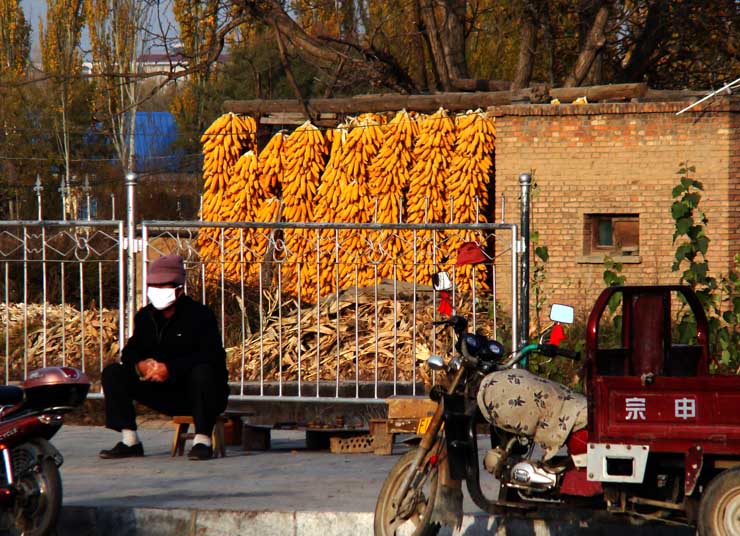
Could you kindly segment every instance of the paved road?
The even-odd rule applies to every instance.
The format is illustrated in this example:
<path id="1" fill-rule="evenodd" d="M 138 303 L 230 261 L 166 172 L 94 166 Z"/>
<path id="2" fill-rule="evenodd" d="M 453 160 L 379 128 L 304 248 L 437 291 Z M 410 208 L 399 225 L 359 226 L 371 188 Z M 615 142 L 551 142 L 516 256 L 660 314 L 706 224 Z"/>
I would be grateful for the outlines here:
<path id="1" fill-rule="evenodd" d="M 140 430 L 146 454 L 144 458 L 121 460 L 100 460 L 96 454 L 103 448 L 110 448 L 118 439 L 118 434 L 99 427 L 65 426 L 52 441 L 66 458 L 62 468 L 64 491 L 64 510 L 60 535 L 152 536 L 177 535 L 240 535 L 337 536 L 372 534 L 372 514 L 380 487 L 399 455 L 377 456 L 370 454 L 332 454 L 327 451 L 309 451 L 305 449 L 304 433 L 291 431 L 273 431 L 271 451 L 245 453 L 240 447 L 227 447 L 227 457 L 199 462 L 169 455 L 173 427 L 166 421 L 147 422 Z M 464 506 L 465 517 L 462 529 L 455 533 L 467 536 L 483 535 L 615 534 L 581 526 L 568 526 L 555 529 L 542 522 L 502 520 L 483 514 L 466 495 Z M 631 529 L 631 536 L 639 534 L 692 534 L 678 531 L 635 531 Z M 484 486 L 490 494 L 495 493 L 498 484 L 489 477 Z M 452 534 L 448 529 L 439 534 Z"/>

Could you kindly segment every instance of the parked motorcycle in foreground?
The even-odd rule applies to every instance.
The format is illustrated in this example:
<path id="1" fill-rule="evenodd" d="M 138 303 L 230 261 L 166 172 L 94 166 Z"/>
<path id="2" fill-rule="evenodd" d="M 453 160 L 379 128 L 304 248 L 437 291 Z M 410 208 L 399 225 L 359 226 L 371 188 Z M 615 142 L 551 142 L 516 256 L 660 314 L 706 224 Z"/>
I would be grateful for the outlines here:
<path id="1" fill-rule="evenodd" d="M 434 536 L 442 525 L 461 526 L 463 479 L 472 499 L 481 510 L 495 514 L 558 512 L 555 516 L 578 511 L 593 517 L 618 513 L 635 520 L 696 526 L 701 536 L 732 536 L 740 534 L 740 424 L 737 410 L 740 376 L 709 373 L 708 321 L 694 292 L 686 285 L 609 287 L 602 292 L 590 314 L 586 329 L 584 396 L 515 366 L 533 352 L 577 358 L 576 354 L 540 340 L 506 356 L 500 343 L 466 332 L 467 321 L 455 316 L 444 322 L 456 332 L 458 354 L 446 363 L 438 356 L 429 357 L 430 368 L 447 371 L 448 387 L 435 386 L 429 396 L 439 404 L 416 448 L 404 455 L 390 472 L 380 492 L 375 511 L 375 536 L 409 535 Z M 480 487 L 477 427 L 489 423 L 491 447 L 481 464 L 501 482 L 498 499 L 486 498 Z M 680 332 L 675 325 L 679 306 L 692 314 L 693 333 Z M 556 307 L 550 317 L 557 322 L 565 322 L 569 308 Z M 619 322 L 613 323 L 610 311 L 619 310 Z M 557 456 L 567 444 L 567 456 Z M 612 325 L 612 337 L 603 336 Z"/>
<path id="2" fill-rule="evenodd" d="M 56 524 L 62 506 L 62 485 L 59 470 L 64 458 L 49 441 L 63 425 L 63 415 L 81 405 L 85 400 L 90 384 L 86 375 L 73 367 L 47 367 L 31 371 L 22 386 L 0 386 L 0 483 L 0 534 L 21 534 L 25 536 L 42 536 L 48 534 Z"/>

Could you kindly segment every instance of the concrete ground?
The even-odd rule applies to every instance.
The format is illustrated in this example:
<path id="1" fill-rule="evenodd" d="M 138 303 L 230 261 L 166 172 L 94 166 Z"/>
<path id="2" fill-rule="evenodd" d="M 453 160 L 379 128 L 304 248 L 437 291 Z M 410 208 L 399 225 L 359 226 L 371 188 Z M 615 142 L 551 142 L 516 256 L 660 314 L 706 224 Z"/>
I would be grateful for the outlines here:
<path id="1" fill-rule="evenodd" d="M 399 457 L 370 454 L 333 454 L 326 451 L 307 451 L 303 432 L 272 430 L 272 450 L 246 453 L 238 446 L 227 447 L 227 457 L 204 461 L 192 461 L 184 457 L 169 457 L 173 428 L 167 421 L 153 421 L 140 429 L 146 457 L 121 460 L 100 460 L 96 454 L 102 449 L 111 447 L 119 438 L 118 434 L 100 427 L 82 426 L 65 426 L 52 441 L 65 457 L 62 473 L 64 491 L 64 508 L 58 534 L 76 536 L 102 534 L 109 536 L 174 535 L 279 535 L 298 536 L 371 535 L 375 502 L 385 477 Z M 611 534 L 602 526 L 495 518 L 481 512 L 466 495 L 464 526 L 455 533 L 470 536 L 481 534 L 530 534 L 534 535 L 577 534 Z M 647 532 L 630 527 L 631 534 L 692 534 L 673 527 L 663 530 L 650 527 Z M 484 484 L 487 492 L 494 494 L 497 484 L 491 479 Z M 612 527 L 619 533 L 624 533 L 625 524 Z M 448 528 L 439 534 L 452 534 Z"/>

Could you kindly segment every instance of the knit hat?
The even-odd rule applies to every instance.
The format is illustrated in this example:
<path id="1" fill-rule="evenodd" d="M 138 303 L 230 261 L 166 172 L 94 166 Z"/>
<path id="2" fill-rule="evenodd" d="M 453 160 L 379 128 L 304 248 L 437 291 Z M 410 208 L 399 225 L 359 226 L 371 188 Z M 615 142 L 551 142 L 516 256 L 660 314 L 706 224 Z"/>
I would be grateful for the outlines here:
<path id="1" fill-rule="evenodd" d="M 186 275 L 184 267 L 183 259 L 180 255 L 174 254 L 159 257 L 149 265 L 147 276 L 147 284 L 165 284 L 172 283 L 178 285 L 184 285 Z"/>

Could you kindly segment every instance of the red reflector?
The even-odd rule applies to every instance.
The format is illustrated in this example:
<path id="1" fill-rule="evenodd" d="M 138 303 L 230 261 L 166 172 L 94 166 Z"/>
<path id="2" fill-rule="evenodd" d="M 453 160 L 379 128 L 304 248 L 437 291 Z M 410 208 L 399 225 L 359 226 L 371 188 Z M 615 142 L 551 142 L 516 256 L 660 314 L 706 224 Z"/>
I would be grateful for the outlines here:
<path id="1" fill-rule="evenodd" d="M 69 367 L 61 367 L 61 371 L 69 378 L 73 379 L 77 379 L 79 377 L 79 373 L 75 368 Z"/>
<path id="2" fill-rule="evenodd" d="M 431 466 L 436 466 L 436 465 L 438 461 L 438 456 L 436 455 L 431 455 L 429 461 Z"/>

